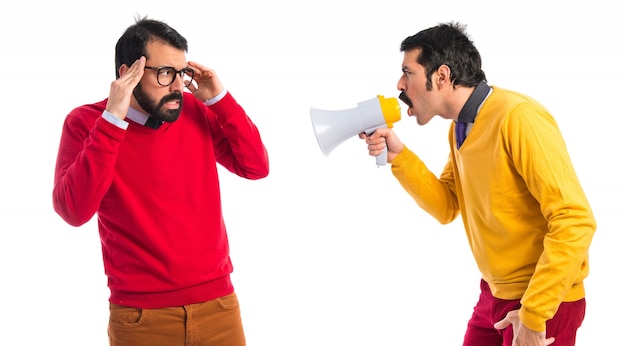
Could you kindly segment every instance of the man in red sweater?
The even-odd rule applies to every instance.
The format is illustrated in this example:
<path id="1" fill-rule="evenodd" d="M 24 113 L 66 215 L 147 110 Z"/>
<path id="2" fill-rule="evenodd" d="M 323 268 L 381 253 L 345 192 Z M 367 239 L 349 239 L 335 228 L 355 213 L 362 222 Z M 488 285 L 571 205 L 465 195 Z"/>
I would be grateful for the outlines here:
<path id="1" fill-rule="evenodd" d="M 164 22 L 142 18 L 128 28 L 116 44 L 115 59 L 117 78 L 111 85 L 109 97 L 98 103 L 80 106 L 71 111 L 64 122 L 55 171 L 53 201 L 55 211 L 69 224 L 80 227 L 97 213 L 104 265 L 110 291 L 110 320 L 108 329 L 110 345 L 246 345 L 238 302 L 230 277 L 232 270 L 227 235 L 222 215 L 217 164 L 246 179 L 266 178 L 269 171 L 267 152 L 256 127 L 241 107 L 224 87 L 213 70 L 186 59 L 187 40 Z"/>

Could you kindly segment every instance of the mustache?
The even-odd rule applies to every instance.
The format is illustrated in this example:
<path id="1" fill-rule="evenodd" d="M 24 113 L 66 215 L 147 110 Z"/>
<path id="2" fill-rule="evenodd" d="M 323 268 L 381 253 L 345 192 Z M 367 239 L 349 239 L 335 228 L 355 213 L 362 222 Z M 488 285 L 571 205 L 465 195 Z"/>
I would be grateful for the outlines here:
<path id="1" fill-rule="evenodd" d="M 399 94 L 398 98 L 401 100 L 410 107 L 411 107 L 412 109 L 413 105 L 411 101 L 406 95 L 404 91 L 403 91 Z"/>
<path id="2" fill-rule="evenodd" d="M 178 92 L 174 92 L 174 93 L 167 95 L 161 99 L 160 104 L 162 105 L 168 102 L 173 101 L 181 101 L 182 104 L 183 97 L 182 93 Z"/>

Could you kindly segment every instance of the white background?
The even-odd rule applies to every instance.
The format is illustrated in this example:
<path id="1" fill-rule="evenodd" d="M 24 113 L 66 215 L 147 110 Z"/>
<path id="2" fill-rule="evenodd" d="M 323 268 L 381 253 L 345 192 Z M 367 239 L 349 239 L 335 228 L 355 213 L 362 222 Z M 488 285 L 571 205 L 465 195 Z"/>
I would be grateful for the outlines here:
<path id="1" fill-rule="evenodd" d="M 529 94 L 550 109 L 560 125 L 579 176 L 597 218 L 598 228 L 591 250 L 591 273 L 587 281 L 588 311 L 577 344 L 590 345 L 621 340 L 623 323 L 618 317 L 624 309 L 622 281 L 625 262 L 623 208 L 625 155 L 618 127 L 624 125 L 625 9 L 618 1 L 420 1 L 390 0 L 374 2 L 341 0 L 291 1 L 58 1 L 4 1 L 0 8 L 2 106 L 0 110 L 0 286 L 3 322 L 0 326 L 0 345 L 107 345 L 108 296 L 95 220 L 77 229 L 66 224 L 52 210 L 51 195 L 56 154 L 63 119 L 73 107 L 105 99 L 114 76 L 114 44 L 137 14 L 167 21 L 190 41 L 189 58 L 214 68 L 260 129 L 270 154 L 271 176 L 261 181 L 246 181 L 221 171 L 224 208 L 235 269 L 233 278 L 241 303 L 248 345 L 460 345 L 478 290 L 478 276 L 459 220 L 445 227 L 420 210 L 393 178 L 387 165 L 378 169 L 359 138 L 350 139 L 325 158 L 316 142 L 309 116 L 310 108 L 345 109 L 378 95 L 394 98 L 402 60 L 398 45 L 406 37 L 430 26 L 453 20 L 464 22 L 483 58 L 483 68 L 491 84 Z M 401 137 L 438 175 L 447 157 L 447 121 L 437 118 L 423 128 L 407 117 L 403 105 L 403 119 L 394 126 Z"/>

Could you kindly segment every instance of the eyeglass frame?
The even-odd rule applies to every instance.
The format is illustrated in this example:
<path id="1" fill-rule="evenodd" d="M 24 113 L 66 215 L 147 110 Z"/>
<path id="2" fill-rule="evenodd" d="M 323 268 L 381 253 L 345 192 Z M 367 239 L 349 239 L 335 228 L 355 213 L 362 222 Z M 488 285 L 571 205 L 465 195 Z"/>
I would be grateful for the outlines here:
<path id="1" fill-rule="evenodd" d="M 187 87 L 193 82 L 194 78 L 194 70 L 190 68 L 184 68 L 180 70 L 176 70 L 174 67 L 168 66 L 155 66 L 157 67 L 150 66 L 146 66 L 143 68 L 152 70 L 156 72 L 156 78 L 158 84 L 165 87 L 169 86 L 175 82 L 176 76 L 180 76 L 184 86 Z M 169 83 L 165 85 L 161 83 L 159 79 L 160 71 L 166 69 L 174 72 L 173 78 Z M 185 81 L 182 79 L 183 75 L 187 75 L 191 77 L 189 83 L 185 84 Z"/>

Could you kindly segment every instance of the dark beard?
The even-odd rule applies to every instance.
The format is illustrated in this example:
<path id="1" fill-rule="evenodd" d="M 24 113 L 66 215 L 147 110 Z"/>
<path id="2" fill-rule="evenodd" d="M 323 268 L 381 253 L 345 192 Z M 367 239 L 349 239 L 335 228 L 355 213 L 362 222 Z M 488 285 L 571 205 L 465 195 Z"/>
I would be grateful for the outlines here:
<path id="1" fill-rule="evenodd" d="M 179 92 L 175 92 L 165 96 L 157 103 L 152 100 L 143 90 L 141 84 L 138 84 L 136 88 L 134 89 L 133 94 L 138 103 L 144 111 L 145 111 L 151 116 L 165 122 L 173 122 L 178 119 L 182 109 L 183 101 L 183 95 Z M 164 105 L 168 102 L 174 100 L 178 100 L 180 104 L 179 109 L 164 109 Z"/>

